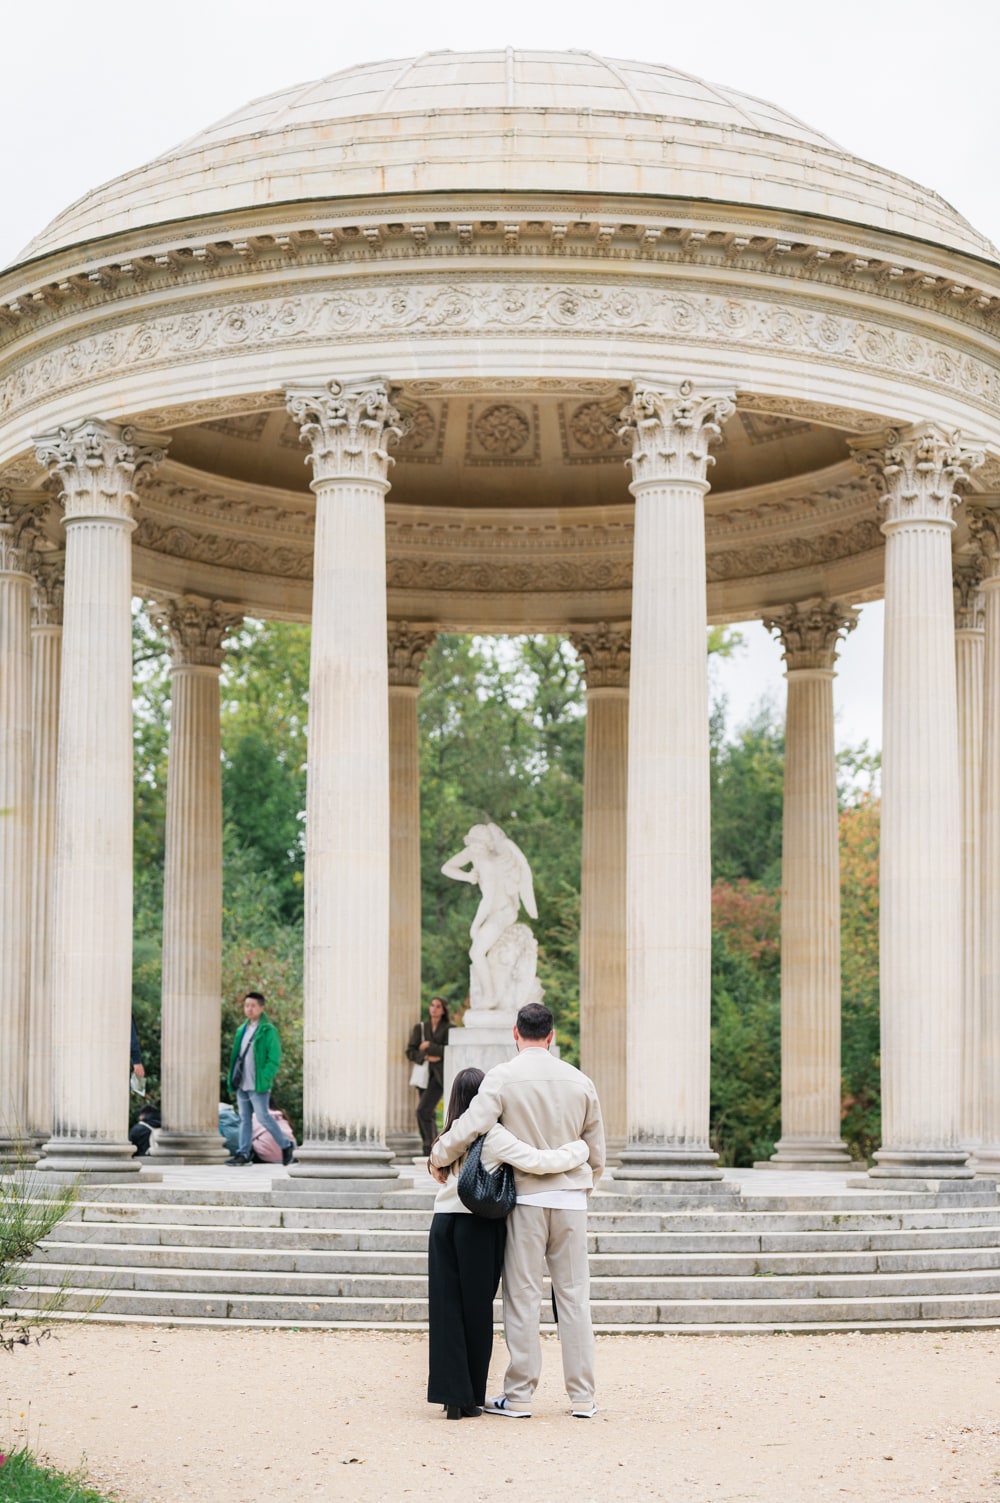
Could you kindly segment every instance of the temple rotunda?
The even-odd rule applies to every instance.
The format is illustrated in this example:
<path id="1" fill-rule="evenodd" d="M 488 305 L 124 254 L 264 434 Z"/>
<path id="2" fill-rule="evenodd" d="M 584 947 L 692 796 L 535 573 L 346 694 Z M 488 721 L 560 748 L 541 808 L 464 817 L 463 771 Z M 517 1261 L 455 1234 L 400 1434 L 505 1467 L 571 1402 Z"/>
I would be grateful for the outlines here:
<path id="1" fill-rule="evenodd" d="M 364 64 L 260 99 L 66 209 L 0 277 L 0 1130 L 8 1159 L 27 1135 L 46 1170 L 123 1176 L 139 1170 L 127 1139 L 132 833 L 130 597 L 144 596 L 170 636 L 173 654 L 163 966 L 163 1161 L 218 1159 L 221 831 L 218 679 L 228 632 L 245 616 L 311 621 L 305 940 L 305 1135 L 296 1176 L 390 1182 L 411 1128 L 402 1041 L 419 995 L 417 708 L 422 660 L 436 631 L 567 633 L 581 654 L 587 685 L 580 1046 L 622 1150 L 618 1183 L 711 1181 L 720 1175 L 709 1141 L 710 906 L 707 623 L 763 618 L 782 634 L 788 697 L 782 933 L 782 1132 L 777 1163 L 840 1168 L 839 927 L 832 687 L 838 644 L 862 603 L 885 597 L 881 982 L 884 1141 L 871 1176 L 923 1183 L 1000 1172 L 1000 274 L 996 249 L 934 193 L 851 155 L 778 107 L 659 65 L 509 48 Z"/>

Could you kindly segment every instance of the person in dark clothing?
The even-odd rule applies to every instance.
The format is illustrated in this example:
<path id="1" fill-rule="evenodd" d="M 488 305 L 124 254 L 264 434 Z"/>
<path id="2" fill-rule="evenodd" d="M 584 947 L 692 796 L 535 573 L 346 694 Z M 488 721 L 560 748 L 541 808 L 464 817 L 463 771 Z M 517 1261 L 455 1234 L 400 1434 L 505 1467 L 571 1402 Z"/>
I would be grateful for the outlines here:
<path id="1" fill-rule="evenodd" d="M 129 1137 L 135 1148 L 136 1154 L 144 1156 L 149 1153 L 152 1131 L 161 1127 L 162 1123 L 159 1108 L 148 1102 L 139 1113 L 139 1120 L 130 1128 Z"/>
<path id="2" fill-rule="evenodd" d="M 429 1078 L 427 1086 L 420 1091 L 416 1107 L 416 1116 L 424 1155 L 428 1155 L 436 1133 L 436 1108 L 443 1095 L 444 1072 L 443 1063 L 444 1049 L 448 1041 L 450 1022 L 447 1006 L 442 998 L 434 996 L 429 1007 L 430 1021 L 416 1024 L 412 1032 L 406 1050 L 407 1057 L 414 1065 L 429 1064 Z"/>
<path id="3" fill-rule="evenodd" d="M 140 1081 L 144 1079 L 145 1074 L 139 1037 L 133 1017 L 131 1023 L 130 1054 L 131 1071 Z"/>

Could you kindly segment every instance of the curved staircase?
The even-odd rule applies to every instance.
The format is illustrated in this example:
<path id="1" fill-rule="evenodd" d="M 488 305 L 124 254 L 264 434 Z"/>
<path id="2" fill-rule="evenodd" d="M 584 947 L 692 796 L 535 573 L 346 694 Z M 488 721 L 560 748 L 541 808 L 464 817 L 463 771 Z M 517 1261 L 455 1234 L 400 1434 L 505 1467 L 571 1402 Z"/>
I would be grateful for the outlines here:
<path id="1" fill-rule="evenodd" d="M 780 1186 L 776 1176 L 737 1172 L 727 1195 L 594 1193 L 589 1219 L 593 1315 L 599 1331 L 810 1331 L 1000 1325 L 1000 1202 L 995 1184 L 981 1180 L 959 1194 L 853 1190 L 833 1177 L 787 1176 L 793 1187 Z M 273 1192 L 273 1168 L 165 1172 L 163 1184 L 90 1187 L 25 1268 L 18 1304 L 28 1310 L 56 1300 L 59 1317 L 107 1320 L 420 1329 L 426 1319 L 426 1242 L 432 1186 L 420 1178 L 404 1189 L 349 1197 L 289 1183 Z"/>

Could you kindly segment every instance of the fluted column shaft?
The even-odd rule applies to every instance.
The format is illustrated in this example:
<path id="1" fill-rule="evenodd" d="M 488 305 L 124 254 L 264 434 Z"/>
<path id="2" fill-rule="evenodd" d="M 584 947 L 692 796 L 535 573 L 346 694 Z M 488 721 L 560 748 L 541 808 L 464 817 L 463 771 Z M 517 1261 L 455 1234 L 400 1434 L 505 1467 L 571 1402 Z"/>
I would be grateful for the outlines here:
<path id="1" fill-rule="evenodd" d="M 957 487 L 977 455 L 960 448 L 956 438 L 925 425 L 904 435 L 888 434 L 878 448 L 863 447 L 861 459 L 886 491 L 885 630 L 880 915 L 882 1110 L 883 1142 L 870 1175 L 876 1178 L 970 1177 L 960 1137 L 960 1098 L 962 1043 L 962 953 L 960 807 L 951 550 L 952 513 Z"/>
<path id="2" fill-rule="evenodd" d="M 976 1172 L 1000 1178 L 1000 513 L 976 509 L 969 519 L 981 550 L 986 570 L 982 585 L 984 600 L 984 642 L 982 731 L 980 854 L 980 917 L 979 940 L 980 978 L 980 1024 L 979 1127 L 981 1139 L 975 1151 Z"/>
<path id="3" fill-rule="evenodd" d="M 384 497 L 388 489 L 386 439 L 398 430 L 385 385 L 379 382 L 345 388 L 332 381 L 327 389 L 288 391 L 288 406 L 311 450 L 316 511 L 311 650 L 305 882 L 304 1091 L 305 1136 L 291 1173 L 302 1176 L 345 1178 L 394 1177 L 386 1144 L 389 922 L 389 748 Z"/>
<path id="4" fill-rule="evenodd" d="M 821 602 L 788 609 L 765 623 L 780 635 L 785 651 L 787 695 L 785 738 L 781 935 L 782 1134 L 771 1162 L 782 1167 L 837 1170 L 850 1162 L 841 1136 L 840 891 L 833 688 L 836 642 L 841 631 L 853 629 L 857 618 L 837 606 Z"/>
<path id="5" fill-rule="evenodd" d="M 52 936 L 53 1056 L 53 1128 L 39 1167 L 50 1171 L 132 1173 L 140 1168 L 128 1138 L 128 1104 L 132 910 L 132 702 L 131 585 L 132 479 L 139 465 L 157 461 L 162 454 L 133 431 L 91 421 L 36 441 L 38 456 L 62 480 L 66 530 L 63 662 L 60 699 Z"/>
<path id="6" fill-rule="evenodd" d="M 601 624 L 592 631 L 575 634 L 571 640 L 583 659 L 587 687 L 584 771 L 580 935 L 580 1067 L 595 1081 L 602 1107 L 609 1155 L 619 1156 L 627 1134 L 626 1040 L 627 1034 L 626 860 L 630 633 Z"/>
<path id="7" fill-rule="evenodd" d="M 32 608 L 32 754 L 33 768 L 31 894 L 31 1000 L 28 1058 L 28 1124 L 32 1138 L 40 1147 L 52 1134 L 52 1000 L 50 980 L 51 919 L 57 783 L 58 711 L 61 673 L 63 576 L 61 562 L 58 568 L 43 566 L 36 571 Z"/>
<path id="8" fill-rule="evenodd" d="M 980 903 L 979 861 L 980 857 L 982 736 L 983 732 L 984 602 L 979 568 L 957 570 L 954 575 L 955 641 L 961 826 L 962 990 L 961 1139 L 965 1147 L 975 1151 L 981 1136 L 980 1111 Z"/>
<path id="9" fill-rule="evenodd" d="M 409 1084 L 411 1065 L 403 1049 L 421 1009 L 421 929 L 420 808 L 418 712 L 420 669 L 435 634 L 402 622 L 391 626 L 388 638 L 388 696 L 390 847 L 390 876 L 387 1089 L 387 1144 L 396 1158 L 412 1158 L 420 1152 L 420 1138 L 415 1129 L 415 1092 Z"/>
<path id="10" fill-rule="evenodd" d="M 628 1006 L 628 1141 L 616 1176 L 621 1180 L 720 1178 L 709 1142 L 711 981 L 709 757 L 706 634 L 707 613 L 703 501 L 707 486 L 708 446 L 733 405 L 725 398 L 694 398 L 686 384 L 679 396 L 640 388 L 622 416 L 632 439 L 635 524 L 628 749 L 627 964 Z"/>
<path id="11" fill-rule="evenodd" d="M 0 1163 L 15 1163 L 30 1155 L 27 1099 L 30 975 L 32 795 L 30 606 L 32 582 L 29 563 L 35 513 L 16 504 L 8 492 L 0 492 L 0 1038 Z"/>
<path id="12" fill-rule="evenodd" d="M 161 1127 L 152 1151 L 154 1156 L 187 1163 L 221 1162 L 227 1154 L 218 1126 L 221 1007 L 222 875 L 222 814 L 219 680 L 225 634 L 243 619 L 219 605 L 177 600 L 153 609 L 153 616 L 172 642 L 171 707 L 168 759 L 163 930 L 161 1068 Z"/>

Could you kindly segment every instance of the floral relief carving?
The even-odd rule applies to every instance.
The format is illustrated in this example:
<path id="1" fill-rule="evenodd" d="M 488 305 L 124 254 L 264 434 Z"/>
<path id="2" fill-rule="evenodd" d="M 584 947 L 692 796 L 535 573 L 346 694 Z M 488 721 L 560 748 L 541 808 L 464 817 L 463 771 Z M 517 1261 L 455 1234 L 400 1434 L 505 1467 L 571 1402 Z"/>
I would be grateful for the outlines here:
<path id="1" fill-rule="evenodd" d="M 415 688 L 419 686 L 421 672 L 424 660 L 434 641 L 437 632 L 431 629 L 412 627 L 408 621 L 390 623 L 387 639 L 389 686 Z"/>
<path id="2" fill-rule="evenodd" d="M 993 585 L 994 581 L 1000 580 L 1000 513 L 988 507 L 977 506 L 970 509 L 968 517 L 969 529 L 977 547 L 982 567 L 982 580 Z"/>
<path id="3" fill-rule="evenodd" d="M 531 434 L 531 424 L 527 417 L 516 408 L 508 404 L 493 404 L 485 409 L 476 420 L 474 426 L 475 436 L 481 448 L 489 454 L 508 457 L 517 453 L 527 444 Z"/>
<path id="4" fill-rule="evenodd" d="M 411 462 L 430 463 L 440 462 L 443 450 L 448 410 L 448 401 L 435 402 L 432 406 L 423 401 L 401 402 L 400 408 L 407 426 L 406 432 L 397 444 L 396 453 L 398 459 Z"/>
<path id="5" fill-rule="evenodd" d="M 79 517 L 132 518 L 135 478 L 142 469 L 159 464 L 164 457 L 165 443 L 159 436 L 140 432 L 133 427 L 110 424 L 91 419 L 71 427 L 64 427 L 35 441 L 36 457 L 58 483 L 67 522 Z"/>
<path id="6" fill-rule="evenodd" d="M 0 388 L 0 420 L 30 407 L 40 396 L 83 389 L 108 375 L 262 350 L 295 350 L 358 337 L 408 340 L 460 335 L 480 340 L 491 333 L 595 337 L 613 326 L 655 343 L 679 335 L 706 345 L 746 350 L 779 350 L 836 366 L 869 368 L 933 390 L 960 394 L 990 412 L 1000 407 L 1000 369 L 959 345 L 947 345 L 900 327 L 784 300 L 699 292 L 681 293 L 647 278 L 623 291 L 613 284 L 452 279 L 447 282 L 416 281 L 402 294 L 368 277 L 345 287 L 248 300 L 235 306 L 233 289 L 225 302 L 196 302 L 139 323 L 123 318 L 79 339 L 52 339 L 46 349 L 9 364 Z M 167 409 L 168 421 L 180 421 Z"/>
<path id="7" fill-rule="evenodd" d="M 365 382 L 344 384 L 332 379 L 322 388 L 288 387 L 287 405 L 290 416 L 299 427 L 302 440 L 311 449 L 307 457 L 316 482 L 349 477 L 384 483 L 394 459 L 387 453 L 387 443 L 402 436 L 404 427 L 399 413 L 390 400 L 388 381 L 375 377 Z"/>
<path id="8" fill-rule="evenodd" d="M 9 490 L 0 487 L 0 573 L 31 574 L 34 561 L 34 547 L 42 528 L 48 504 L 44 499 L 17 501 Z"/>
<path id="9" fill-rule="evenodd" d="M 631 401 L 622 409 L 620 435 L 631 440 L 633 484 L 684 481 L 705 485 L 708 466 L 715 461 L 708 451 L 721 437 L 721 424 L 734 410 L 734 403 L 726 396 L 696 394 L 690 381 L 683 381 L 676 393 L 636 384 Z"/>
<path id="10" fill-rule="evenodd" d="M 40 559 L 36 556 L 31 597 L 31 607 L 32 627 L 62 626 L 63 617 L 65 570 L 65 560 L 63 556 Z"/>
<path id="11" fill-rule="evenodd" d="M 587 689 L 614 688 L 627 688 L 629 684 L 631 629 L 613 628 L 606 622 L 600 622 L 592 630 L 570 634 L 571 643 L 582 659 Z"/>
<path id="12" fill-rule="evenodd" d="M 985 600 L 982 584 L 985 568 L 985 558 L 979 556 L 966 563 L 956 566 L 953 573 L 953 588 L 956 630 L 981 631 L 985 628 Z"/>
<path id="13" fill-rule="evenodd" d="M 864 519 L 844 529 L 810 538 L 798 538 L 779 543 L 763 544 L 743 549 L 711 551 L 707 557 L 707 577 L 710 583 L 772 574 L 836 561 L 882 547 L 884 542 L 878 522 Z"/>
<path id="14" fill-rule="evenodd" d="M 134 535 L 135 547 L 179 558 L 251 574 L 308 580 L 312 578 L 312 552 L 288 547 L 275 547 L 246 540 L 194 532 L 177 526 L 162 525 L 142 517 Z"/>
<path id="15" fill-rule="evenodd" d="M 953 509 L 961 502 L 960 490 L 969 484 L 971 471 L 983 463 L 986 454 L 981 447 L 964 443 L 962 435 L 928 423 L 917 425 L 904 431 L 890 429 L 879 435 L 854 441 L 851 446 L 856 460 L 883 497 L 887 525 L 907 522 L 950 521 Z"/>
<path id="16" fill-rule="evenodd" d="M 243 623 L 243 614 L 217 600 L 207 604 L 181 597 L 152 602 L 149 607 L 150 617 L 162 634 L 169 639 L 171 646 L 171 660 L 173 667 L 196 666 L 221 668 L 225 653 L 225 637 Z"/>

